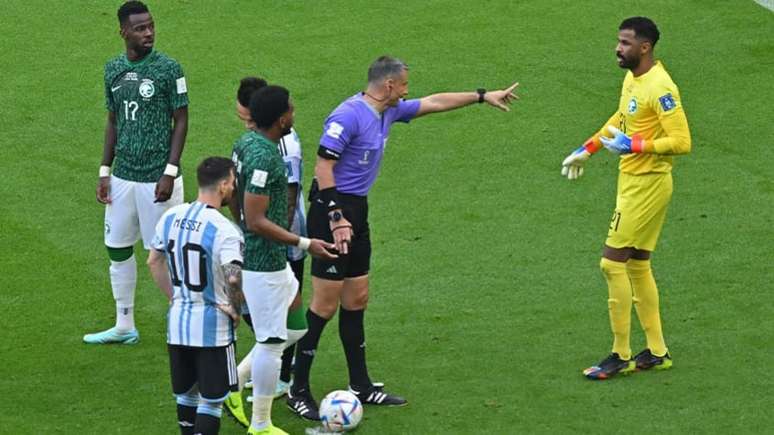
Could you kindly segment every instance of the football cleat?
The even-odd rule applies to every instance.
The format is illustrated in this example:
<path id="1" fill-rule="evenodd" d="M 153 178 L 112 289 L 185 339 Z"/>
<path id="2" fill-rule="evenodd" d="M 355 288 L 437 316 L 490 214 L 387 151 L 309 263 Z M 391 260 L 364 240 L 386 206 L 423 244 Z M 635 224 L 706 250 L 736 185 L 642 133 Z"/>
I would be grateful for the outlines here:
<path id="1" fill-rule="evenodd" d="M 250 435 L 288 435 L 288 433 L 281 429 L 273 425 L 269 425 L 269 426 L 263 429 L 259 430 L 252 427 L 249 428 L 247 434 Z"/>
<path id="2" fill-rule="evenodd" d="M 87 334 L 83 336 L 84 343 L 91 344 L 110 344 L 114 343 L 121 344 L 135 344 L 139 342 L 139 332 L 135 329 L 128 332 L 118 332 L 115 327 L 114 327 L 104 331 L 91 334 Z"/>
<path id="3" fill-rule="evenodd" d="M 253 387 L 252 380 L 249 380 L 245 383 L 244 388 L 247 389 L 252 389 Z"/>
<path id="4" fill-rule="evenodd" d="M 319 413 L 319 409 L 317 404 L 309 391 L 305 391 L 297 394 L 293 394 L 292 389 L 287 392 L 287 405 L 290 410 L 297 415 L 305 419 L 313 421 L 320 421 Z"/>
<path id="5" fill-rule="evenodd" d="M 632 372 L 636 369 L 635 361 L 631 359 L 627 360 L 621 359 L 617 353 L 612 353 L 597 365 L 588 368 L 583 371 L 583 373 L 588 379 L 599 380 L 609 379 L 617 374 L 628 374 Z"/>
<path id="6" fill-rule="evenodd" d="M 647 370 L 652 368 L 658 370 L 663 370 L 671 368 L 673 363 L 671 356 L 668 352 L 663 356 L 657 356 L 651 353 L 650 349 L 646 348 L 635 356 L 634 359 L 637 370 Z"/>
<path id="7" fill-rule="evenodd" d="M 289 390 L 290 386 L 290 383 L 284 382 L 280 380 L 279 379 L 277 385 L 275 389 L 274 398 L 279 398 L 287 394 Z"/>
<path id="8" fill-rule="evenodd" d="M 384 392 L 384 383 L 373 383 L 371 388 L 360 391 L 355 390 L 352 386 L 349 387 L 349 391 L 357 396 L 363 405 L 367 404 L 389 406 L 402 406 L 408 404 L 407 400 L 401 397 Z"/>
<path id="9" fill-rule="evenodd" d="M 246 427 L 250 426 L 250 422 L 246 416 L 241 396 L 241 392 L 231 392 L 228 396 L 224 402 L 224 406 L 227 411 L 241 426 Z"/>

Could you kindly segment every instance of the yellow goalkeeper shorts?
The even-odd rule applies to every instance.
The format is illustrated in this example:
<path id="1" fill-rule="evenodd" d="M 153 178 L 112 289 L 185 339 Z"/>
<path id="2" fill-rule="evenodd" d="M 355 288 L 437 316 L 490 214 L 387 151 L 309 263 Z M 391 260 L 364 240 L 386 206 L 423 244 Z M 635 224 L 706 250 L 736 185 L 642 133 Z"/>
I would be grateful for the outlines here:
<path id="1" fill-rule="evenodd" d="M 673 190 L 672 176 L 670 172 L 664 173 L 651 173 L 636 175 L 620 172 L 618 180 L 616 206 L 609 228 L 606 245 L 615 248 L 633 247 L 640 250 L 654 251 L 661 231 Z"/>

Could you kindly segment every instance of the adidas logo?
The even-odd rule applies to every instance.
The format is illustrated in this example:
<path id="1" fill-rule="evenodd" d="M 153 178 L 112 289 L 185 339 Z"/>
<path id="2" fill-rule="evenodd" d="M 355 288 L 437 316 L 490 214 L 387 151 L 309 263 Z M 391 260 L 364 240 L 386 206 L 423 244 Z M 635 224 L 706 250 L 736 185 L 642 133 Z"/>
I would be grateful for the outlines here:
<path id="1" fill-rule="evenodd" d="M 314 357 L 315 353 L 315 350 L 313 349 L 311 350 L 302 350 L 301 353 L 308 356 L 313 357 Z"/>
<path id="2" fill-rule="evenodd" d="M 326 273 L 331 273 L 335 274 L 338 273 L 338 272 L 335 266 L 330 266 L 326 271 Z"/>

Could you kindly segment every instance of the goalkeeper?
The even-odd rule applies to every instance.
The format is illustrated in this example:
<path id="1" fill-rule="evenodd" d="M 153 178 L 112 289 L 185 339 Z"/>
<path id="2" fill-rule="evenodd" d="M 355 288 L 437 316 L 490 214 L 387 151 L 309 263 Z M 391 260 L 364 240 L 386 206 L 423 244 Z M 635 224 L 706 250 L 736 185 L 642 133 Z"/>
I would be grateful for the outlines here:
<path id="1" fill-rule="evenodd" d="M 584 163 L 603 146 L 620 157 L 616 203 L 600 265 L 609 290 L 608 306 L 613 339 L 612 353 L 596 365 L 582 371 L 588 379 L 607 379 L 617 374 L 649 369 L 668 369 L 673 363 L 663 337 L 659 309 L 659 297 L 650 262 L 651 254 L 655 249 L 672 193 L 672 156 L 690 152 L 691 142 L 687 120 L 683 110 L 678 89 L 660 61 L 654 61 L 653 49 L 659 38 L 659 32 L 654 22 L 644 17 L 631 17 L 620 24 L 616 52 L 619 66 L 628 70 L 623 83 L 618 110 L 596 134 L 563 161 L 562 174 L 572 180 L 582 176 Z M 630 344 L 630 324 L 632 303 L 646 336 L 647 347 L 632 358 Z"/>

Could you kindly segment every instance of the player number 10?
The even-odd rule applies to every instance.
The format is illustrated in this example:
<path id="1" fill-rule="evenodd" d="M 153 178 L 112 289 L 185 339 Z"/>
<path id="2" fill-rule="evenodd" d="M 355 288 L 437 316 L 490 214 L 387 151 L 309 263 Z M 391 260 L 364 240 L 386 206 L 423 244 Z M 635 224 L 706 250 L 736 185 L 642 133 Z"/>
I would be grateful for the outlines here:
<path id="1" fill-rule="evenodd" d="M 185 244 L 182 249 L 182 255 L 184 275 L 181 280 L 178 267 L 178 260 L 176 257 L 175 240 L 169 240 L 166 251 L 169 257 L 170 271 L 171 279 L 174 286 L 180 286 L 184 283 L 187 289 L 194 292 L 202 292 L 208 284 L 207 269 L 207 255 L 205 249 L 201 246 L 195 243 L 191 242 Z"/>
<path id="2" fill-rule="evenodd" d="M 127 120 L 136 121 L 136 113 L 139 107 L 138 103 L 134 101 L 130 101 L 124 100 L 125 118 Z"/>

